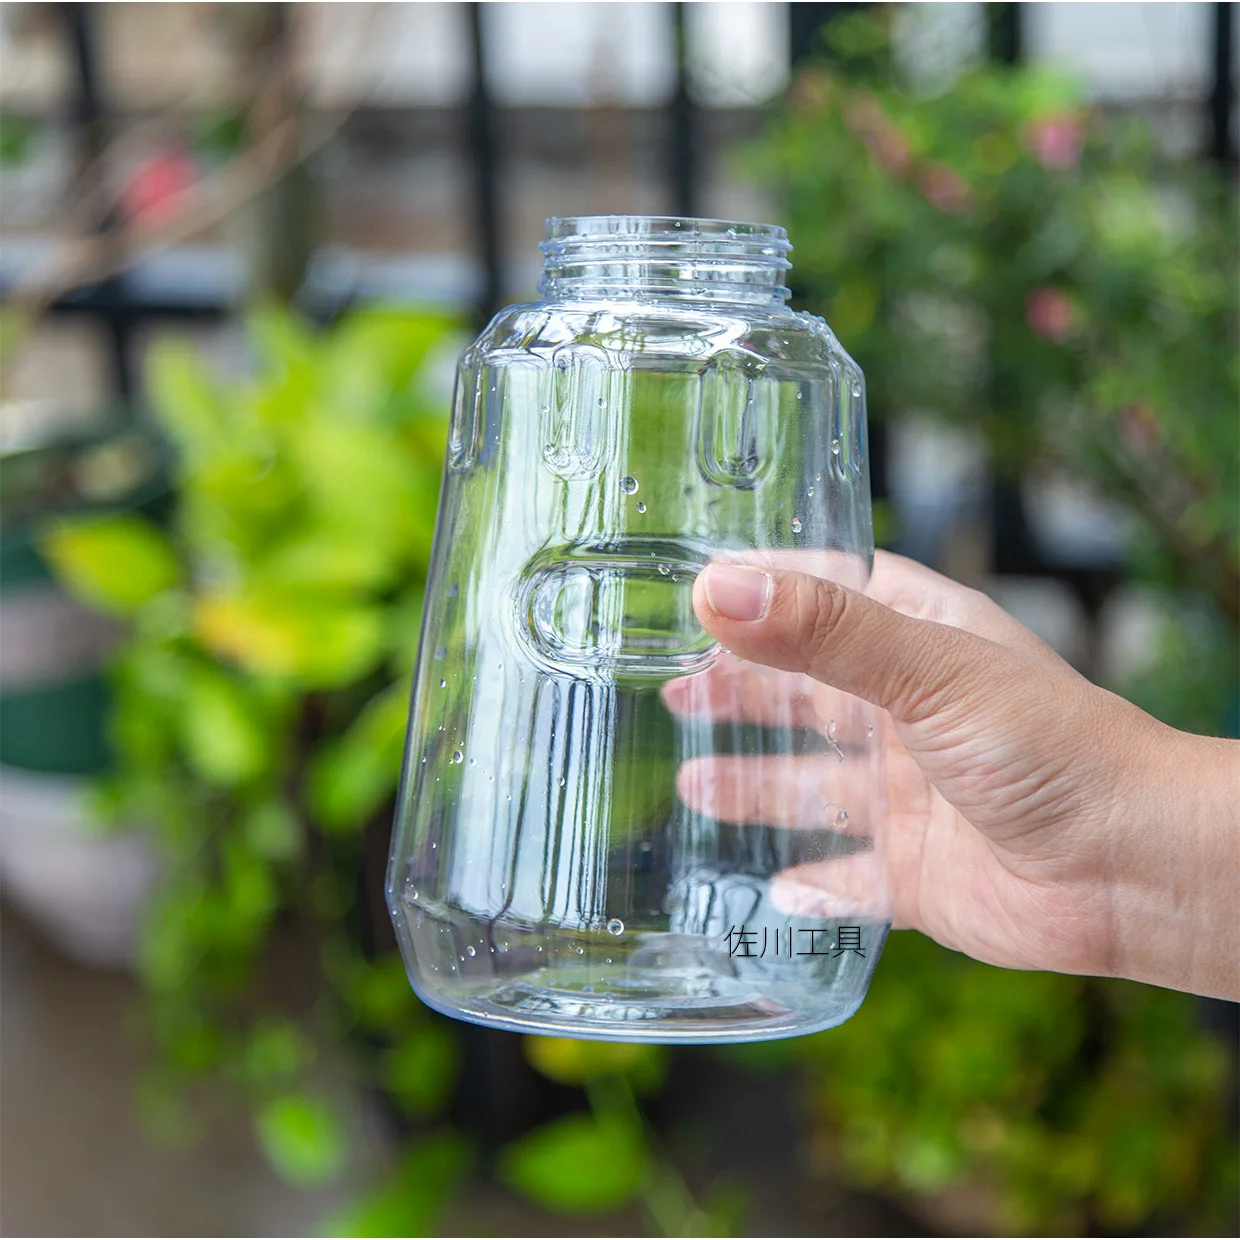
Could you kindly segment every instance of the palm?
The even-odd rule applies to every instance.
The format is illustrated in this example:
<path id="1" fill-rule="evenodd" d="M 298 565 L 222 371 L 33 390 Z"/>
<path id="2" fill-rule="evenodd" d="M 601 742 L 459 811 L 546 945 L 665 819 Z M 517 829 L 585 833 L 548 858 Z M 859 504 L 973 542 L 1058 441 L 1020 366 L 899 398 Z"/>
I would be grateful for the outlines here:
<path id="1" fill-rule="evenodd" d="M 757 822 L 794 828 L 817 822 L 875 838 L 873 851 L 847 850 L 784 870 L 772 883 L 772 898 L 791 913 L 807 916 L 881 915 L 889 906 L 895 926 L 919 929 L 947 947 L 1008 967 L 1051 967 L 1073 972 L 1097 967 L 1089 954 L 1106 917 L 1105 903 L 1075 878 L 1088 867 L 1063 842 L 1065 824 L 1080 817 L 1076 786 L 1061 778 L 1058 736 L 1075 697 L 1091 687 L 1041 642 L 986 598 L 901 558 L 879 553 L 868 593 L 894 610 L 969 631 L 1016 655 L 1011 698 L 985 711 L 960 711 L 950 699 L 897 726 L 886 714 L 819 682 L 725 656 L 705 675 L 667 685 L 663 696 L 675 713 L 815 729 L 827 739 L 827 753 L 798 755 L 707 756 L 686 761 L 679 779 L 680 795 L 695 808 L 726 822 Z M 885 759 L 886 813 L 876 812 L 872 727 Z M 1032 732 L 1033 744 L 1015 743 Z"/>

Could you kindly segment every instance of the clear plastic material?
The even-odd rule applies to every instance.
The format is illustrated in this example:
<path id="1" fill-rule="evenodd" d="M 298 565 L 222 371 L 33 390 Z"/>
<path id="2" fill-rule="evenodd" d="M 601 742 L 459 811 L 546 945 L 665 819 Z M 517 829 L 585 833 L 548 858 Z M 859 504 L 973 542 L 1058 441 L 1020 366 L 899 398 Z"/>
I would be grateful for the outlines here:
<path id="1" fill-rule="evenodd" d="M 890 922 L 876 713 L 866 704 L 801 677 L 741 662 L 709 638 L 692 611 L 693 579 L 711 559 L 796 566 L 861 588 L 873 561 L 863 376 L 822 320 L 786 308 L 787 239 L 781 227 L 674 218 L 596 217 L 549 220 L 541 302 L 504 309 L 461 357 L 388 883 L 388 900 L 412 983 L 425 1002 L 449 1014 L 507 1029 L 584 1037 L 689 1042 L 752 1040 L 816 1031 L 845 1021 L 861 1004 Z"/>

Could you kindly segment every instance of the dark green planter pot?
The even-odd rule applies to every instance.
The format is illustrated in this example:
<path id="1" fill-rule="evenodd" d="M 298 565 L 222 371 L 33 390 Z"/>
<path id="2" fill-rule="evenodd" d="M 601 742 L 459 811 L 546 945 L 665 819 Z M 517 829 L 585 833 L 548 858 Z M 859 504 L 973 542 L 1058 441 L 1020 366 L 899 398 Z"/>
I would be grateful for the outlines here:
<path id="1" fill-rule="evenodd" d="M 123 434 L 146 445 L 152 459 L 135 486 L 104 501 L 75 494 L 65 482 L 83 456 L 117 442 L 117 436 L 51 444 L 6 456 L 1 462 L 0 486 L 7 487 L 5 528 L 0 536 L 0 623 L 5 635 L 0 667 L 0 764 L 33 771 L 71 775 L 94 775 L 107 768 L 112 757 L 107 738 L 109 691 L 105 671 L 106 658 L 121 629 L 67 598 L 34 544 L 42 521 L 54 512 L 81 510 L 135 510 L 159 520 L 170 506 L 165 455 L 157 441 L 126 427 Z M 40 506 L 44 496 L 31 479 L 51 479 L 48 507 Z"/>

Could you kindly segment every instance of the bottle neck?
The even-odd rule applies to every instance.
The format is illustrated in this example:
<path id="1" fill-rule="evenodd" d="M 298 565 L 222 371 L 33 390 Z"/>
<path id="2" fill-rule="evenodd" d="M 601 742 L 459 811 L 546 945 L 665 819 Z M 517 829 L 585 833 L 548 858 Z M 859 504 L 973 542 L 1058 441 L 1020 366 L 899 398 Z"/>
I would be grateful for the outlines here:
<path id="1" fill-rule="evenodd" d="M 683 303 L 723 303 L 768 307 L 782 305 L 790 295 L 783 278 L 791 266 L 786 256 L 791 247 L 784 228 L 770 225 L 672 217 L 628 216 L 549 218 L 546 240 L 539 245 L 544 257 L 540 293 L 549 300 L 668 300 Z"/>

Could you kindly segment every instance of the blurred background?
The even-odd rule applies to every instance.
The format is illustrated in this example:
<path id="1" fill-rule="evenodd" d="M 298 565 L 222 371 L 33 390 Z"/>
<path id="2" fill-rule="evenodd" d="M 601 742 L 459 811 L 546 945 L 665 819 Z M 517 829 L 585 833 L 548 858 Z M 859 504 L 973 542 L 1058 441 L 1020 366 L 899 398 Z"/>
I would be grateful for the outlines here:
<path id="1" fill-rule="evenodd" d="M 897 933 L 858 1016 L 825 1035 L 722 1052 L 531 1040 L 447 1022 L 419 1006 L 395 957 L 380 890 L 456 352 L 498 305 L 535 296 L 543 217 L 581 213 L 669 213 L 785 223 L 793 242 L 795 304 L 824 315 L 868 374 L 879 540 L 989 592 L 1084 672 L 1181 728 L 1237 736 L 1240 580 L 1236 38 L 1229 4 L 856 5 L 852 3 L 21 4 L 0 5 L 0 551 L 1 1231 L 31 1235 L 1236 1234 L 1237 1007 L 1135 985 L 994 970 Z M 384 513 L 420 513 L 398 530 Z"/>

